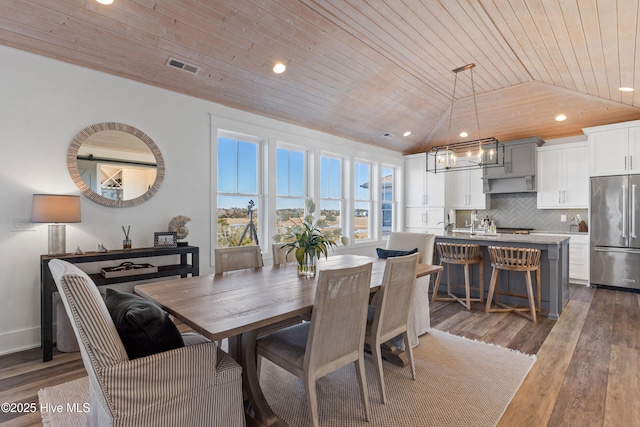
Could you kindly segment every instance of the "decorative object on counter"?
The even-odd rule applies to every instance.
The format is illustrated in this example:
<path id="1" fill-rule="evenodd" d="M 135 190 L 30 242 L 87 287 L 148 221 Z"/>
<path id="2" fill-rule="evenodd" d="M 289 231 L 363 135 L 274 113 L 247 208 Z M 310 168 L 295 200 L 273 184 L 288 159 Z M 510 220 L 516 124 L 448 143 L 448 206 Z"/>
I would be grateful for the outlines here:
<path id="1" fill-rule="evenodd" d="M 274 243 L 282 242 L 286 244 L 279 250 L 286 248 L 286 254 L 294 252 L 298 265 L 298 275 L 311 277 L 315 276 L 316 270 L 316 261 L 319 256 L 324 255 L 327 259 L 329 247 L 337 246 L 337 241 L 340 239 L 343 245 L 348 245 L 349 242 L 347 237 L 341 235 L 343 229 L 339 228 L 327 228 L 329 224 L 324 220 L 319 220 L 314 222 L 315 203 L 310 199 L 305 199 L 305 208 L 306 214 L 300 223 L 296 224 L 294 218 L 286 214 L 286 218 L 281 218 L 282 222 L 290 220 L 295 224 L 273 236 Z"/>
<path id="2" fill-rule="evenodd" d="M 172 218 L 168 226 L 168 231 L 175 232 L 178 240 L 178 246 L 186 246 L 189 244 L 186 242 L 179 242 L 188 236 L 189 230 L 185 225 L 192 220 L 188 217 L 183 215 L 179 215 Z"/>
<path id="3" fill-rule="evenodd" d="M 569 219 L 574 220 L 576 224 L 579 232 L 588 232 L 588 227 L 585 221 L 582 219 L 580 214 L 576 214 Z"/>
<path id="4" fill-rule="evenodd" d="M 132 247 L 132 243 L 129 237 L 130 228 L 130 224 L 125 231 L 124 225 L 123 227 L 122 225 L 122 229 L 124 233 L 125 237 L 125 239 L 123 241 L 123 250 L 130 250 Z"/>
<path id="5" fill-rule="evenodd" d="M 32 209 L 31 222 L 36 223 L 50 223 L 48 227 L 48 255 L 59 255 L 66 254 L 66 228 L 65 223 L 74 223 L 81 222 L 80 200 L 79 196 L 65 195 L 41 194 L 34 194 L 32 201 Z"/>
<path id="6" fill-rule="evenodd" d="M 122 262 L 119 266 L 111 267 L 105 267 L 101 268 L 101 273 L 103 277 L 107 278 L 127 276 L 150 273 L 154 273 L 158 271 L 158 267 L 147 263 L 136 264 L 132 262 Z"/>
<path id="7" fill-rule="evenodd" d="M 427 160 L 427 172 L 437 173 L 458 170 L 476 169 L 477 168 L 504 167 L 504 146 L 494 137 L 481 138 L 473 74 L 474 62 L 452 70 L 455 74 L 454 86 L 451 101 L 447 139 L 447 143 L 443 146 L 434 147 L 427 153 L 427 157 L 432 157 L 434 161 Z M 470 82 L 472 90 L 477 134 L 477 139 L 469 141 L 450 143 L 454 106 L 459 73 L 470 69 Z M 457 162 L 462 158 L 466 158 L 466 162 Z M 433 165 L 432 170 L 429 169 L 429 165 Z"/>
<path id="8" fill-rule="evenodd" d="M 154 248 L 173 248 L 177 247 L 177 236 L 176 232 L 154 232 Z"/>
<path id="9" fill-rule="evenodd" d="M 76 255 L 80 255 L 84 254 L 84 253 L 78 245 L 77 248 L 75 252 L 74 252 Z"/>
<path id="10" fill-rule="evenodd" d="M 105 253 L 109 252 L 107 248 L 102 244 L 98 244 L 98 249 L 97 251 L 101 253 Z"/>

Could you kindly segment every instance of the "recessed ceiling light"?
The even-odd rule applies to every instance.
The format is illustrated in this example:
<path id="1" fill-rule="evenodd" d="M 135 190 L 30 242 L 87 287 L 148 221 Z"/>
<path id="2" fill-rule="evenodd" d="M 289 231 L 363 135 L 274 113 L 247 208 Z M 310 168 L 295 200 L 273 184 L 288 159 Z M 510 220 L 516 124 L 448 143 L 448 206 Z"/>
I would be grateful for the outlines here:
<path id="1" fill-rule="evenodd" d="M 286 67 L 284 64 L 280 63 L 276 63 L 273 68 L 274 73 L 279 74 L 283 73 L 286 69 Z"/>
<path id="2" fill-rule="evenodd" d="M 95 0 L 99 3 L 105 5 L 109 5 L 113 3 L 113 0 Z"/>
<path id="3" fill-rule="evenodd" d="M 555 117 L 556 122 L 557 121 L 563 121 L 567 119 L 567 116 L 563 114 L 560 114 Z"/>
<path id="4" fill-rule="evenodd" d="M 403 136 L 406 137 L 410 136 L 411 135 L 411 131 L 407 131 L 405 132 L 404 132 Z"/>
<path id="5" fill-rule="evenodd" d="M 460 135 L 460 137 L 464 138 L 468 136 L 468 133 L 466 132 L 461 132 Z"/>
<path id="6" fill-rule="evenodd" d="M 625 92 L 630 92 L 634 91 L 634 88 L 630 87 L 620 87 L 619 90 Z"/>

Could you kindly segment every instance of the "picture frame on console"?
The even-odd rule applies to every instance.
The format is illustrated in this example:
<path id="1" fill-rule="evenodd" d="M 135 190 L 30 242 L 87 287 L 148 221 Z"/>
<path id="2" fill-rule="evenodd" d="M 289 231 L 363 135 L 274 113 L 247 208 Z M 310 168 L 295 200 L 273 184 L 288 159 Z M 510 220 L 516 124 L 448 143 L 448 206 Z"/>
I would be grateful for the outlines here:
<path id="1" fill-rule="evenodd" d="M 177 248 L 177 232 L 154 232 L 154 248 Z"/>

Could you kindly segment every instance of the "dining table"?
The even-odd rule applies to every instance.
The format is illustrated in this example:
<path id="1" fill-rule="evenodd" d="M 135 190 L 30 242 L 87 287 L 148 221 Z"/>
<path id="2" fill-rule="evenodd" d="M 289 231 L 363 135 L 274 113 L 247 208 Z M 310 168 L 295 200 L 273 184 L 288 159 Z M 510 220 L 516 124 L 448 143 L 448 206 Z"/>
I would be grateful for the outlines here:
<path id="1" fill-rule="evenodd" d="M 293 262 L 270 266 L 142 284 L 134 287 L 135 293 L 156 303 L 181 322 L 212 341 L 229 340 L 229 353 L 243 368 L 243 388 L 246 398 L 245 412 L 247 417 L 247 425 L 271 427 L 289 425 L 276 415 L 269 406 L 260 387 L 256 363 L 255 341 L 260 334 L 287 324 L 312 311 L 316 290 L 317 277 L 298 276 L 297 264 Z M 385 260 L 361 255 L 339 254 L 318 261 L 316 270 L 347 268 L 372 263 L 371 292 L 375 292 L 381 285 L 384 274 Z M 442 267 L 436 265 L 418 264 L 415 277 L 421 277 L 438 272 Z"/>

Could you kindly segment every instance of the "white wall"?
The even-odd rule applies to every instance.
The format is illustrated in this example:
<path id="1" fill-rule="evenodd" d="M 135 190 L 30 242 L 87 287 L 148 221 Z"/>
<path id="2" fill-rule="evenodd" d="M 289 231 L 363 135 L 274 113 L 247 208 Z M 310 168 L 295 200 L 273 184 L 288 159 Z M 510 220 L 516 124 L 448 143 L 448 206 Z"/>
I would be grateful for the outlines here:
<path id="1" fill-rule="evenodd" d="M 166 231 L 169 219 L 178 214 L 190 216 L 188 243 L 200 247 L 201 274 L 213 273 L 210 263 L 211 173 L 211 125 L 260 136 L 331 149 L 336 148 L 340 152 L 403 165 L 400 154 L 228 108 L 223 106 L 9 48 L 0 46 L 0 131 L 1 168 L 0 177 L 0 355 L 40 345 L 40 288 L 39 255 L 47 252 L 47 224 L 36 225 L 35 231 L 11 232 L 11 217 L 30 217 L 32 193 L 79 194 L 66 169 L 66 150 L 76 134 L 88 125 L 107 121 L 122 122 L 138 128 L 150 136 L 162 151 L 166 164 L 165 180 L 158 193 L 146 203 L 132 208 L 108 208 L 81 197 L 82 223 L 67 224 L 67 249 L 70 253 L 78 246 L 87 251 L 94 251 L 100 242 L 108 248 L 120 248 L 123 237 L 121 226 L 131 225 L 130 236 L 135 247 L 153 246 L 153 231 Z M 374 241 L 370 246 L 350 247 L 351 252 L 373 254 Z"/>

